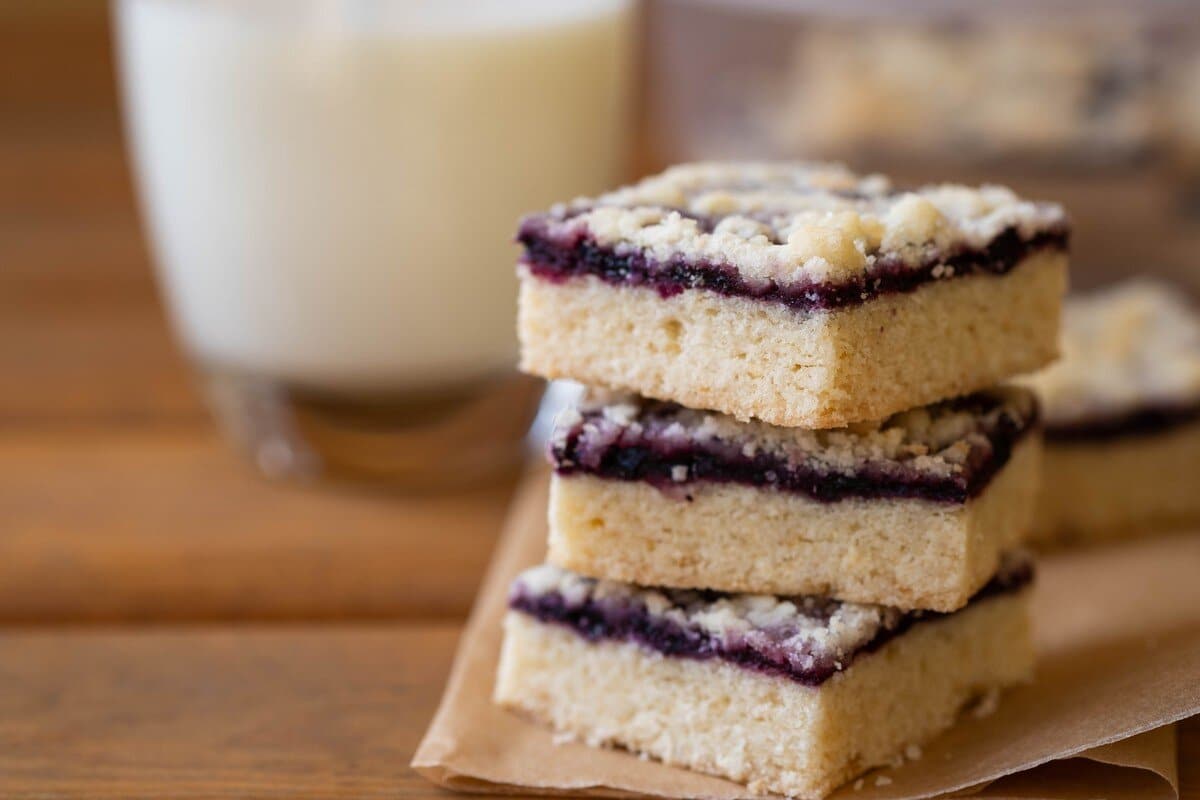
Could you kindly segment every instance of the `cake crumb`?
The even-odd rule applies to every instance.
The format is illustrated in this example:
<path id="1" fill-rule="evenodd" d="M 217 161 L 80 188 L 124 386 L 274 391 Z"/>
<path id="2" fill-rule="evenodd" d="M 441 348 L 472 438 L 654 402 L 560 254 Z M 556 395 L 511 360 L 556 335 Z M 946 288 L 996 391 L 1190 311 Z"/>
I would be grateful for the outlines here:
<path id="1" fill-rule="evenodd" d="M 904 754 L 909 761 L 916 761 L 922 759 L 923 752 L 919 745 L 914 744 L 910 744 L 905 747 Z"/>
<path id="2" fill-rule="evenodd" d="M 581 399 L 575 414 L 557 421 L 552 438 L 554 458 L 565 458 L 593 470 L 607 451 L 638 444 L 671 451 L 698 447 L 719 452 L 722 458 L 766 458 L 790 465 L 803 463 L 817 471 L 847 474 L 869 462 L 895 462 L 933 477 L 967 477 L 974 456 L 992 447 L 991 440 L 1001 427 L 1029 427 L 1037 413 L 1033 392 L 1009 387 L 976 393 L 970 399 L 946 401 L 904 411 L 882 420 L 837 429 L 813 430 L 780 427 L 757 421 L 741 421 L 728 415 L 692 409 L 617 392 L 592 390 Z M 688 464 L 674 464 L 667 473 L 675 484 L 697 479 Z M 772 485 L 784 477 L 786 471 L 764 464 L 763 478 Z"/>
<path id="3" fill-rule="evenodd" d="M 992 715 L 998 707 L 999 703 L 999 691 L 994 689 L 982 694 L 971 710 L 971 715 L 978 720 Z"/>
<path id="4" fill-rule="evenodd" d="M 875 778 L 875 787 L 882 787 L 890 785 L 893 783 L 891 778 L 885 775 L 880 775 Z"/>

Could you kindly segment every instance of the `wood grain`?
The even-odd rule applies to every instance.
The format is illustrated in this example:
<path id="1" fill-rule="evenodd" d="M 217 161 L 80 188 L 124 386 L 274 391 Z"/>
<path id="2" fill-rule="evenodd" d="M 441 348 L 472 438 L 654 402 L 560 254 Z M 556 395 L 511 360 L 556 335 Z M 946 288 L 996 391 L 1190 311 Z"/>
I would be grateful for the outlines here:
<path id="1" fill-rule="evenodd" d="M 139 423 L 203 421 L 203 411 L 191 387 L 187 367 L 169 338 L 153 284 L 148 253 L 139 228 L 129 165 L 122 139 L 106 3 L 95 0 L 11 0 L 0 5 L 0 163 L 0 368 L 4 390 L 0 395 L 0 429 L 17 425 Z"/>
<path id="2" fill-rule="evenodd" d="M 456 638 L 456 627 L 355 627 L 344 628 L 143 630 L 74 633 L 12 632 L 0 635 L 0 796 L 7 798 L 275 798 L 418 798 L 444 795 L 406 768 L 427 719 L 433 713 Z"/>
<path id="3" fill-rule="evenodd" d="M 0 542 L 0 622 L 197 619 L 307 619 L 397 617 L 461 617 L 467 610 L 505 512 L 512 481 L 452 494 L 415 497 L 368 492 L 330 485 L 311 487 L 270 483 L 259 477 L 207 429 L 153 427 L 113 430 L 41 428 L 0 432 L 0 506 L 4 519 Z"/>
<path id="4" fill-rule="evenodd" d="M 0 634 L 0 795 L 8 800 L 20 798 L 123 798 L 422 798 L 451 796 L 423 782 L 406 765 L 437 703 L 458 630 L 455 626 L 361 625 L 340 627 L 141 629 L 65 631 L 11 631 Z M 1200 722 L 1192 720 L 1181 726 L 1180 748 L 1184 800 L 1200 800 Z"/>

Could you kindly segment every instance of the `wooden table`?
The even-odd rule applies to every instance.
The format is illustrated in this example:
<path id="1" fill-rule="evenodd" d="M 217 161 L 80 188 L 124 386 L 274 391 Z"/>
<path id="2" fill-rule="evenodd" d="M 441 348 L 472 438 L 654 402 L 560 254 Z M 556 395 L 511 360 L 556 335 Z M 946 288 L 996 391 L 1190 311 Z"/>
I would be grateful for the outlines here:
<path id="1" fill-rule="evenodd" d="M 103 2 L 12 0 L 0 6 L 0 416 L 0 798 L 425 797 L 444 794 L 410 773 L 407 762 L 436 703 L 460 626 L 503 516 L 512 481 L 463 494 L 420 498 L 268 484 L 227 451 L 210 426 L 163 321 L 136 219 L 117 118 Z M 1200 799 L 1200 723 L 1183 725 L 1181 762 L 1187 797 Z"/>
<path id="2" fill-rule="evenodd" d="M 375 798 L 450 796 L 412 773 L 406 766 L 436 703 L 456 640 L 457 624 L 402 624 L 258 627 L 202 626 L 180 629 L 129 628 L 62 631 L 54 628 L 0 632 L 0 795 L 8 800 L 51 797 L 101 799 L 230 797 Z"/>

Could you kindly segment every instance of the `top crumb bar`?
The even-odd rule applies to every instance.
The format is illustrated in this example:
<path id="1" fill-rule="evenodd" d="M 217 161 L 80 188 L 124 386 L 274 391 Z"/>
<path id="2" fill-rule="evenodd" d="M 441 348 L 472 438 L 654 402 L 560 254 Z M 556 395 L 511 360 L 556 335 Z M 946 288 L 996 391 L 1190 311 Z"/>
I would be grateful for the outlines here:
<path id="1" fill-rule="evenodd" d="M 1200 312 L 1182 291 L 1150 280 L 1134 280 L 1086 295 L 1069 299 L 1065 307 L 1061 342 L 1062 358 L 1050 367 L 1024 380 L 1043 400 L 1047 436 L 1053 439 L 1091 439 L 1162 430 L 1177 423 L 1200 419 Z"/>
<path id="2" fill-rule="evenodd" d="M 524 219 L 517 238 L 525 248 L 518 269 L 521 285 L 518 325 L 522 370 L 545 378 L 562 378 L 784 427 L 835 428 L 975 392 L 1045 366 L 1057 355 L 1059 313 L 1066 280 L 1069 225 L 1059 205 L 1027 201 L 998 186 L 931 185 L 905 192 L 879 176 L 860 176 L 841 166 L 794 163 L 704 163 L 684 165 L 597 198 L 575 200 Z"/>
<path id="3" fill-rule="evenodd" d="M 1001 186 L 928 185 L 908 192 L 895 189 L 883 175 L 860 176 L 839 165 L 795 163 L 702 163 L 677 166 L 637 184 L 591 199 L 582 198 L 525 219 L 517 237 L 527 248 L 526 264 L 546 277 L 563 271 L 596 273 L 610 280 L 620 271 L 623 282 L 649 284 L 663 290 L 700 287 L 779 300 L 797 308 L 831 308 L 863 301 L 878 293 L 910 289 L 918 282 L 947 279 L 979 271 L 999 272 L 1012 267 L 1026 253 L 1039 248 L 1065 249 L 1068 232 L 1066 215 L 1059 205 L 1024 200 Z M 582 240 L 620 256 L 636 256 L 642 264 L 563 263 L 564 249 L 577 250 Z M 678 273 L 683 265 L 713 269 L 719 274 Z"/>

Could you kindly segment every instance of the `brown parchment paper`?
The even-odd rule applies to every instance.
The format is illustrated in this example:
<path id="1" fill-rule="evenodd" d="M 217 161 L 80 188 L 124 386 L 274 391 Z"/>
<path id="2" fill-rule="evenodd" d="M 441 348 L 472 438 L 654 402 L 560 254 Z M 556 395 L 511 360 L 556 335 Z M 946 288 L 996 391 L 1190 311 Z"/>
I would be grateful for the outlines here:
<path id="1" fill-rule="evenodd" d="M 915 799 L 959 792 L 970 797 L 1177 798 L 1175 722 L 1200 712 L 1200 534 L 1181 535 L 1041 559 L 1034 603 L 1038 669 L 1034 683 L 1005 693 L 995 713 L 982 718 L 969 716 L 925 749 L 919 760 L 869 774 L 858 791 L 846 785 L 832 797 Z M 555 744 L 549 731 L 493 706 L 491 696 L 508 585 L 518 571 L 543 559 L 546 530 L 546 474 L 531 475 L 520 492 L 462 638 L 441 705 L 411 765 L 434 783 L 462 791 L 519 794 L 574 794 L 596 797 L 640 795 L 721 800 L 749 797 L 744 786 L 651 761 L 617 750 L 600 750 L 573 743 Z"/>

